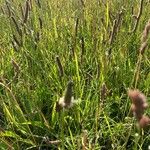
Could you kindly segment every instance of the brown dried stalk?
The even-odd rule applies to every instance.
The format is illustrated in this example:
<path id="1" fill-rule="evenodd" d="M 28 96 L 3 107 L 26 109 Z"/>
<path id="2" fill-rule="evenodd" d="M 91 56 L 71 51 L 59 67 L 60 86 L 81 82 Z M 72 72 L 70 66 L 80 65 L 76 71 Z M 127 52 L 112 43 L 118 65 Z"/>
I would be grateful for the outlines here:
<path id="1" fill-rule="evenodd" d="M 13 33 L 13 38 L 16 44 L 20 47 L 22 46 L 21 42 L 19 42 L 19 41 Z"/>
<path id="2" fill-rule="evenodd" d="M 39 21 L 40 29 L 44 28 L 43 27 L 42 19 L 39 17 Z"/>
<path id="3" fill-rule="evenodd" d="M 13 58 L 11 62 L 14 69 L 14 74 L 13 79 L 8 82 L 7 84 L 8 88 L 10 86 L 12 82 L 14 82 L 18 80 L 18 77 L 20 72 L 20 68 L 17 62 L 16 62 Z"/>
<path id="4" fill-rule="evenodd" d="M 5 13 L 4 8 L 2 7 L 1 6 L 1 10 L 4 16 Z"/>
<path id="5" fill-rule="evenodd" d="M 11 11 L 8 1 L 7 0 L 5 1 L 8 12 L 8 16 L 11 17 Z"/>
<path id="6" fill-rule="evenodd" d="M 14 76 L 12 81 L 16 81 L 18 78 L 20 72 L 20 68 L 17 62 L 16 62 L 13 58 L 11 62 L 14 68 L 15 75 Z"/>
<path id="7" fill-rule="evenodd" d="M 57 57 L 56 55 L 56 60 L 58 67 L 60 75 L 60 77 L 63 77 L 64 73 L 64 70 L 61 62 L 58 55 Z"/>
<path id="8" fill-rule="evenodd" d="M 133 79 L 132 84 L 135 83 L 135 88 L 136 88 L 139 77 L 141 64 L 142 58 L 143 55 L 148 44 L 147 41 L 148 41 L 148 37 L 150 29 L 150 20 L 149 20 L 144 29 L 141 39 L 141 45 L 139 50 L 139 54 L 135 70 Z"/>
<path id="9" fill-rule="evenodd" d="M 75 26 L 74 39 L 74 44 L 73 42 L 72 53 L 74 57 L 75 55 L 76 44 L 78 31 L 79 21 L 79 17 L 78 19 L 77 17 Z"/>
<path id="10" fill-rule="evenodd" d="M 20 68 L 17 62 L 13 59 L 12 60 L 12 64 L 14 68 L 15 72 L 19 73 L 20 72 Z"/>
<path id="11" fill-rule="evenodd" d="M 122 8 L 118 15 L 117 19 L 114 19 L 113 24 L 112 32 L 110 34 L 109 43 L 110 47 L 108 51 L 109 57 L 111 55 L 112 51 L 112 47 L 111 46 L 115 40 L 117 34 L 119 30 L 122 18 L 123 13 L 123 9 Z"/>
<path id="12" fill-rule="evenodd" d="M 144 29 L 143 34 L 141 40 L 143 42 L 145 42 L 147 40 L 150 29 L 150 20 L 149 20 Z"/>
<path id="13" fill-rule="evenodd" d="M 147 41 L 145 43 L 144 41 L 141 45 L 140 50 L 139 50 L 141 55 L 143 55 L 148 44 Z"/>
<path id="14" fill-rule="evenodd" d="M 143 0 L 140 1 L 140 6 L 138 14 L 135 19 L 136 19 L 134 26 L 131 32 L 132 33 L 136 32 L 140 19 L 142 14 L 143 8 Z"/>
<path id="15" fill-rule="evenodd" d="M 145 28 L 142 35 L 141 41 L 142 43 L 140 49 L 140 54 L 143 55 L 148 44 L 147 44 L 149 32 L 150 30 L 150 20 L 149 20 L 145 27 Z"/>
<path id="16" fill-rule="evenodd" d="M 19 35 L 22 37 L 22 33 L 21 29 L 20 29 L 18 24 L 15 18 L 12 16 L 11 18 L 14 24 Z"/>
<path id="17" fill-rule="evenodd" d="M 29 5 L 29 11 L 31 11 L 33 7 L 32 2 L 32 0 L 27 0 Z"/>
<path id="18" fill-rule="evenodd" d="M 117 20 L 116 18 L 113 22 L 113 27 L 110 37 L 109 44 L 111 45 L 114 41 L 118 31 L 119 31 L 119 29 L 122 17 L 123 13 L 123 9 L 122 8 L 118 15 Z"/>
<path id="19" fill-rule="evenodd" d="M 98 61 L 97 68 L 97 79 L 99 79 L 101 71 L 100 68 L 101 70 L 100 63 Z"/>
<path id="20" fill-rule="evenodd" d="M 113 27 L 110 37 L 109 44 L 111 45 L 113 42 L 115 38 L 116 31 L 117 27 L 117 21 L 116 18 L 113 22 Z"/>
<path id="21" fill-rule="evenodd" d="M 133 17 L 134 14 L 134 7 L 132 6 L 131 9 L 131 13 Z"/>
<path id="22" fill-rule="evenodd" d="M 24 19 L 24 10 L 20 2 L 19 6 L 21 11 L 22 19 L 23 21 Z"/>
<path id="23" fill-rule="evenodd" d="M 61 141 L 60 140 L 56 140 L 52 141 L 48 140 L 46 142 L 49 146 L 49 144 L 52 145 L 57 145 L 61 143 Z"/>
<path id="24" fill-rule="evenodd" d="M 117 29 L 117 20 L 116 19 L 113 21 L 113 28 L 111 33 L 109 41 L 109 44 L 112 45 L 113 42 L 113 43 L 116 35 L 116 32 L 117 30 L 116 29 Z M 111 55 L 112 52 L 112 47 L 110 46 L 110 48 L 109 47 L 108 54 L 109 54 L 109 57 Z M 110 58 L 110 57 L 109 58 Z"/>
<path id="25" fill-rule="evenodd" d="M 26 3 L 25 13 L 23 23 L 25 24 L 27 22 L 29 15 L 29 8 L 30 10 L 29 5 L 29 1 L 27 0 Z"/>
<path id="26" fill-rule="evenodd" d="M 88 147 L 88 135 L 87 130 L 84 130 L 82 134 L 82 150 L 87 150 L 88 149 L 87 145 Z"/>
<path id="27" fill-rule="evenodd" d="M 104 104 L 105 98 L 107 94 L 108 90 L 106 84 L 104 82 L 101 87 L 101 92 L 100 90 L 101 96 L 101 100 L 102 104 Z"/>
<path id="28" fill-rule="evenodd" d="M 121 24 L 123 13 L 123 8 L 119 13 L 117 21 L 117 26 L 116 24 L 117 28 L 117 32 L 118 32 Z"/>

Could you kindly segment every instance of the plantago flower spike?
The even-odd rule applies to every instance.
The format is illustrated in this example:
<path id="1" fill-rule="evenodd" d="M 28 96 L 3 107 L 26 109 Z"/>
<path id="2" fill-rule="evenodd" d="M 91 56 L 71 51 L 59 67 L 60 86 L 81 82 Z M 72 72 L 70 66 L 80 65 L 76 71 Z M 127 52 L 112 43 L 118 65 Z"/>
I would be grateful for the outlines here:
<path id="1" fill-rule="evenodd" d="M 73 83 L 74 82 L 70 81 L 69 82 L 66 89 L 65 94 L 64 96 L 60 98 L 56 105 L 56 110 L 59 111 L 61 110 L 59 109 L 66 108 L 67 109 L 72 107 L 75 101 L 74 102 L 74 97 L 72 96 L 73 94 Z"/>

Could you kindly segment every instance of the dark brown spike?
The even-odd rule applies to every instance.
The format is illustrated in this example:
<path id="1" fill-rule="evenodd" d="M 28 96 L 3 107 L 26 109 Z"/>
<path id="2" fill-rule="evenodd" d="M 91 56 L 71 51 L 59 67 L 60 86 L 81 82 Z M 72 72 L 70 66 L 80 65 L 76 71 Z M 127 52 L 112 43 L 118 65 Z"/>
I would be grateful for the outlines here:
<path id="1" fill-rule="evenodd" d="M 29 3 L 29 11 L 31 11 L 33 6 L 32 5 L 32 0 L 27 0 Z"/>
<path id="2" fill-rule="evenodd" d="M 105 83 L 103 83 L 101 87 L 101 100 L 103 104 L 108 91 L 107 87 Z"/>
<path id="3" fill-rule="evenodd" d="M 110 38 L 109 42 L 110 46 L 113 42 L 114 41 L 116 32 L 117 21 L 116 18 L 113 22 L 113 27 Z"/>
<path id="4" fill-rule="evenodd" d="M 143 0 L 140 1 L 140 6 L 138 14 L 133 28 L 131 32 L 132 33 L 134 33 L 137 29 L 139 23 L 143 10 Z"/>
<path id="5" fill-rule="evenodd" d="M 141 42 L 145 42 L 148 38 L 148 36 L 150 29 L 150 19 L 146 25 L 141 38 Z"/>
<path id="6" fill-rule="evenodd" d="M 18 64 L 13 58 L 11 62 L 14 68 L 15 72 L 17 72 L 18 73 L 20 69 Z"/>
<path id="7" fill-rule="evenodd" d="M 5 12 L 2 6 L 1 9 L 1 10 L 4 15 L 5 13 Z"/>
<path id="8" fill-rule="evenodd" d="M 117 21 L 116 29 L 117 27 L 116 31 L 117 30 L 116 32 L 118 32 L 120 27 L 123 14 L 123 10 L 122 9 L 119 13 Z"/>
<path id="9" fill-rule="evenodd" d="M 39 17 L 39 21 L 40 29 L 44 28 L 43 27 L 42 19 Z"/>
<path id="10" fill-rule="evenodd" d="M 97 66 L 97 79 L 99 79 L 100 75 L 101 71 L 100 73 L 100 63 L 98 63 Z"/>
<path id="11" fill-rule="evenodd" d="M 140 51 L 141 55 L 143 55 L 148 44 L 147 42 L 148 41 L 144 42 L 141 44 Z"/>
<path id="12" fill-rule="evenodd" d="M 63 67 L 61 62 L 58 55 L 57 57 L 56 55 L 56 60 L 58 67 L 60 75 L 60 77 L 63 77 L 64 73 Z"/>
<path id="13" fill-rule="evenodd" d="M 23 23 L 25 24 L 27 22 L 29 15 L 29 1 L 27 0 L 26 2 L 25 13 Z"/>
<path id="14" fill-rule="evenodd" d="M 20 48 L 21 46 L 21 44 L 18 40 L 14 34 L 13 33 L 13 38 L 16 43 Z"/>
<path id="15" fill-rule="evenodd" d="M 71 50 L 72 50 L 72 53 L 74 57 L 75 55 L 76 43 L 78 31 L 79 22 L 79 18 L 77 18 L 76 21 L 75 27 L 74 40 L 73 46 Z"/>
<path id="16" fill-rule="evenodd" d="M 18 24 L 13 16 L 11 18 L 14 24 L 19 35 L 22 37 L 22 33 L 21 29 L 20 29 Z"/>
<path id="17" fill-rule="evenodd" d="M 9 2 L 7 0 L 5 1 L 8 12 L 8 16 L 11 17 L 11 10 L 9 4 Z"/>
<path id="18" fill-rule="evenodd" d="M 24 19 L 24 10 L 20 2 L 19 6 L 21 11 L 22 19 L 23 21 Z"/>

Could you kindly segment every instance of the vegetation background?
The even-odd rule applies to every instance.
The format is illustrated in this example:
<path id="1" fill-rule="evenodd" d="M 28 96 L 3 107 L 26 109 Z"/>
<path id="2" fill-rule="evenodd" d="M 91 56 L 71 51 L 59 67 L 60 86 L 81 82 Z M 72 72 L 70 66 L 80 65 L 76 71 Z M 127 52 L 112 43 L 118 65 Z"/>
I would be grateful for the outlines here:
<path id="1" fill-rule="evenodd" d="M 142 130 L 137 128 L 136 121 L 130 113 L 130 101 L 127 95 L 128 88 L 139 88 L 147 97 L 150 96 L 150 56 L 149 45 L 141 55 L 140 51 L 142 34 L 146 24 L 150 18 L 150 4 L 149 0 L 118 0 L 40 0 L 0 0 L 0 101 L 0 149 L 4 150 L 7 149 L 38 149 L 43 150 L 50 149 L 87 150 L 85 149 L 98 150 L 108 150 L 112 149 L 117 150 L 133 149 L 137 150 L 146 150 L 150 144 L 150 130 Z M 67 85 L 70 80 L 74 82 L 73 91 L 73 95 L 79 102 L 73 107 L 66 110 L 56 111 L 56 103 L 63 95 Z M 145 112 L 150 115 L 150 108 Z"/>

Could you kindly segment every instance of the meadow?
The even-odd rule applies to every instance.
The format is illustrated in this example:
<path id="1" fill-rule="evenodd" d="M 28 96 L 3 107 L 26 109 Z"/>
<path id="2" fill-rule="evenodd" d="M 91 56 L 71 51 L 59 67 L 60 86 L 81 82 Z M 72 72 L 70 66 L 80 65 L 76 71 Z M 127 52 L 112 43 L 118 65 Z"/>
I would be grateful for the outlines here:
<path id="1" fill-rule="evenodd" d="M 147 97 L 147 101 L 150 105 L 150 66 L 149 35 L 150 25 L 150 4 L 149 0 L 66 0 L 0 0 L 0 150 L 22 150 L 20 149 L 32 150 L 36 149 L 43 150 L 109 150 L 145 150 L 150 149 L 150 128 L 142 129 L 137 126 L 137 120 L 130 111 L 131 102 L 128 95 L 128 89 L 139 89 Z M 67 85 L 70 90 L 69 96 L 74 98 L 73 106 L 62 108 L 65 104 L 60 105 L 59 100 L 66 96 Z M 150 107 L 144 113 L 150 116 Z"/>

